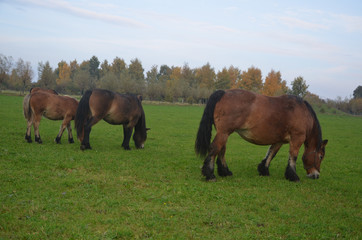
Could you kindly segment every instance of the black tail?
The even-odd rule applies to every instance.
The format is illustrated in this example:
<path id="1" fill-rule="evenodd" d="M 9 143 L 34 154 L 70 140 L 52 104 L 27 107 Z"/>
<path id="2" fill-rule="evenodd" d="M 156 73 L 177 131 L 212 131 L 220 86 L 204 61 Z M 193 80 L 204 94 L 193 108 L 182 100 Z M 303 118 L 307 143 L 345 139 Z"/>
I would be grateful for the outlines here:
<path id="1" fill-rule="evenodd" d="M 211 138 L 212 126 L 214 122 L 214 118 L 213 116 L 215 107 L 217 102 L 219 102 L 225 93 L 225 91 L 221 90 L 217 90 L 219 91 L 214 92 L 210 97 L 205 108 L 199 127 L 196 140 L 195 143 L 195 152 L 199 155 L 203 157 L 206 156 L 207 153 L 209 149 L 210 143 Z"/>
<path id="2" fill-rule="evenodd" d="M 87 90 L 79 102 L 75 118 L 75 127 L 77 131 L 77 136 L 79 140 L 81 136 L 83 136 L 84 125 L 86 120 L 90 113 L 89 102 L 90 97 L 92 93 L 92 90 Z"/>

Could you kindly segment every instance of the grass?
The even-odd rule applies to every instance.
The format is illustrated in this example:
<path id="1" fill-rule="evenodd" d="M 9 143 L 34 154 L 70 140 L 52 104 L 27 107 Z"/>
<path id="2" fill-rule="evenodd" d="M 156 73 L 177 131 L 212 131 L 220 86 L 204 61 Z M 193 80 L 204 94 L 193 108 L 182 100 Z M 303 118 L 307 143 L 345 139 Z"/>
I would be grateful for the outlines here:
<path id="1" fill-rule="evenodd" d="M 123 134 L 120 126 L 114 126 L 101 122 L 95 125 L 90 136 L 92 150 L 83 152 L 79 150 L 80 143 L 67 144 L 66 132 L 60 145 L 54 143 L 61 121 L 41 120 L 40 133 L 44 144 L 29 144 L 24 140 L 26 125 L 22 112 L 22 97 L 0 95 L 0 239 L 340 239 L 360 239 L 362 235 L 361 200 L 362 118 L 318 114 L 323 132 L 323 137 L 329 139 L 326 151 L 326 156 L 321 168 L 321 179 L 313 180 L 307 178 L 300 158 L 297 162 L 297 171 L 301 179 L 300 184 L 284 180 L 284 171 L 287 163 L 288 147 L 284 146 L 273 161 L 270 169 L 271 177 L 259 177 L 257 171 L 257 165 L 265 155 L 267 148 L 247 143 L 235 134 L 229 138 L 226 158 L 234 176 L 227 178 L 217 178 L 217 182 L 205 182 L 201 174 L 202 161 L 195 156 L 193 148 L 196 133 L 203 109 L 199 106 L 144 105 L 147 124 L 151 129 L 148 133 L 148 139 L 143 150 L 136 150 L 132 141 L 130 152 L 121 149 Z"/>

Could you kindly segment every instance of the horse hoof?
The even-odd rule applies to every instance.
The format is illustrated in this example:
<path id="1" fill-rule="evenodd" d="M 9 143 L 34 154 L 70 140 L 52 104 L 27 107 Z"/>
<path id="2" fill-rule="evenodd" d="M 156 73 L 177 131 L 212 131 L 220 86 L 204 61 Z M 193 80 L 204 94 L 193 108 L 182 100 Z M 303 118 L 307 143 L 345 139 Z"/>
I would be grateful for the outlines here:
<path id="1" fill-rule="evenodd" d="M 258 165 L 258 171 L 260 176 L 267 176 L 271 175 L 269 174 L 269 170 L 266 166 L 265 168 L 265 164 L 261 163 Z"/>
<path id="2" fill-rule="evenodd" d="M 54 143 L 60 144 L 61 143 L 60 139 L 56 138 L 54 141 L 56 142 Z"/>
<path id="3" fill-rule="evenodd" d="M 287 180 L 295 182 L 299 182 L 300 180 L 298 176 L 292 168 L 288 165 L 286 170 L 285 173 L 285 177 Z"/>
<path id="4" fill-rule="evenodd" d="M 67 141 L 71 144 L 75 142 L 74 141 L 73 138 L 72 138 Z"/>
<path id="5" fill-rule="evenodd" d="M 89 146 L 91 145 L 82 145 L 81 144 L 80 149 L 83 151 L 87 149 L 93 149 Z"/>

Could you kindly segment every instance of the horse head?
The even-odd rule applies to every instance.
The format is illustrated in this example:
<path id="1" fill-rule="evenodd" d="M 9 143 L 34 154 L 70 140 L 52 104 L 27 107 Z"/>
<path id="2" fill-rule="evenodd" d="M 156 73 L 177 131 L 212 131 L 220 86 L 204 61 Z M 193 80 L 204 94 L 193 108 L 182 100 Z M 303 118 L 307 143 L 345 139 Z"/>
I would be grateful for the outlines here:
<path id="1" fill-rule="evenodd" d="M 303 155 L 302 159 L 303 161 L 305 171 L 306 169 L 307 175 L 308 177 L 314 179 L 318 179 L 320 174 L 320 167 L 321 163 L 324 158 L 325 154 L 325 146 L 327 145 L 328 141 L 329 140 L 323 140 L 319 149 L 311 150 L 313 151 L 308 151 L 307 147 L 306 150 Z"/>

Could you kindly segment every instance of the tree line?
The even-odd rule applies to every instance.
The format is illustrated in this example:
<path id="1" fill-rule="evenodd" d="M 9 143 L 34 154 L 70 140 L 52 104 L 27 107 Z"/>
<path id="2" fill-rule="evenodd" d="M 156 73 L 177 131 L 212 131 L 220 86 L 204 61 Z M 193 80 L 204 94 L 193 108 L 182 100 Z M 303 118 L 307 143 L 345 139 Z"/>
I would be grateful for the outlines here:
<path id="1" fill-rule="evenodd" d="M 83 94 L 86 89 L 102 88 L 112 90 L 121 93 L 130 93 L 141 94 L 146 99 L 150 100 L 174 102 L 204 103 L 213 91 L 220 89 L 240 88 L 270 96 L 276 96 L 288 93 L 304 98 L 308 93 L 308 85 L 302 76 L 295 77 L 289 88 L 279 71 L 272 70 L 263 78 L 261 70 L 251 65 L 247 70 L 242 70 L 235 66 L 225 67 L 217 72 L 209 63 L 197 68 L 190 68 L 186 63 L 182 67 L 164 65 L 158 66 L 154 65 L 146 73 L 140 60 L 136 58 L 127 63 L 121 58 L 117 57 L 111 62 L 105 60 L 101 63 L 95 55 L 80 63 L 75 60 L 68 62 L 60 61 L 54 70 L 47 61 L 38 63 L 38 79 L 33 82 L 34 73 L 30 63 L 19 59 L 15 62 L 13 58 L 0 54 L 0 88 L 18 90 L 25 92 L 33 86 L 54 89 L 63 94 Z"/>

